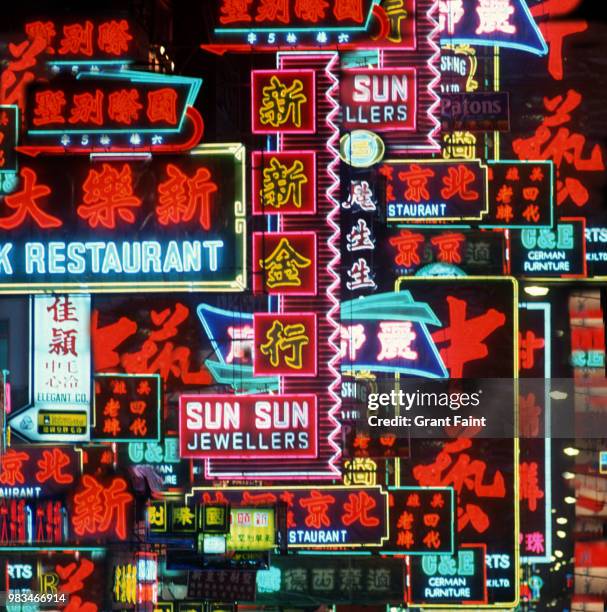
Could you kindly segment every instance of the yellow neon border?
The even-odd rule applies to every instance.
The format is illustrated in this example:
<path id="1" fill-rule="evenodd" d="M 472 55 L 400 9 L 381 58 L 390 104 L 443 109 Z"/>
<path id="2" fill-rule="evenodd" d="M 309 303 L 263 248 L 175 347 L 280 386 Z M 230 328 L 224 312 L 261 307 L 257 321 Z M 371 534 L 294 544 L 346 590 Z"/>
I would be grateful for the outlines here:
<path id="1" fill-rule="evenodd" d="M 242 143 L 222 143 L 218 144 L 203 144 L 190 151 L 190 155 L 202 155 L 211 156 L 221 153 L 229 153 L 235 157 L 237 174 L 241 172 L 241 181 L 236 175 L 236 198 L 234 202 L 234 233 L 237 246 L 239 242 L 242 253 L 242 263 L 233 280 L 192 282 L 188 281 L 162 282 L 164 281 L 134 282 L 126 281 L 122 282 L 62 283 L 0 283 L 0 294 L 37 294 L 50 292 L 73 293 L 87 293 L 158 292 L 176 291 L 191 292 L 201 291 L 214 292 L 242 292 L 247 288 L 246 259 L 246 180 L 245 148 Z"/>
<path id="2" fill-rule="evenodd" d="M 513 437 L 514 449 L 514 480 L 513 484 L 514 522 L 514 557 L 512 561 L 514 568 L 514 584 L 515 600 L 511 602 L 504 602 L 482 605 L 477 604 L 467 605 L 439 604 L 417 605 L 412 607 L 429 610 L 434 609 L 514 609 L 520 604 L 520 553 L 519 534 L 520 530 L 519 467 L 519 439 L 517 434 Z M 508 282 L 512 284 L 513 292 L 512 314 L 513 318 L 513 369 L 515 384 L 514 428 L 517 433 L 519 428 L 518 417 L 518 357 L 519 353 L 518 342 L 518 282 L 516 278 L 508 276 L 477 276 L 455 277 L 433 277 L 401 276 L 395 282 L 395 291 L 400 292 L 402 283 L 408 283 L 418 281 L 424 281 L 456 283 L 463 282 Z M 400 484 L 400 458 L 397 458 L 395 473 L 399 486 Z"/>
<path id="3" fill-rule="evenodd" d="M 382 495 L 385 499 L 385 510 L 383 518 L 386 529 L 385 531 L 386 535 L 381 537 L 381 541 L 376 544 L 357 544 L 359 543 L 332 545 L 330 544 L 320 545 L 298 544 L 288 544 L 288 548 L 308 549 L 319 550 L 335 550 L 337 555 L 340 549 L 347 548 L 375 548 L 383 546 L 384 542 L 390 539 L 388 514 L 389 512 L 389 493 L 380 485 L 357 486 L 337 485 L 305 485 L 291 486 L 287 484 L 283 486 L 262 486 L 257 488 L 264 491 L 280 491 L 291 490 L 310 491 L 314 489 L 321 490 L 338 490 L 349 491 L 374 489 Z M 198 492 L 205 492 L 214 493 L 218 491 L 249 491 L 252 487 L 242 486 L 212 487 L 200 487 L 196 486 L 191 488 L 190 492 L 185 494 L 185 503 L 188 504 L 188 498 L 193 496 Z"/>
<path id="4" fill-rule="evenodd" d="M 383 163 L 400 164 L 411 163 L 452 165 L 459 163 L 478 163 L 483 176 L 485 205 L 479 216 L 463 217 L 464 216 L 450 217 L 418 217 L 412 218 L 394 217 L 386 216 L 388 223 L 402 223 L 407 225 L 423 223 L 433 224 L 452 221 L 454 222 L 467 221 L 482 221 L 483 217 L 488 214 L 489 210 L 488 177 L 488 167 L 479 159 L 473 159 L 393 159 L 386 159 Z"/>

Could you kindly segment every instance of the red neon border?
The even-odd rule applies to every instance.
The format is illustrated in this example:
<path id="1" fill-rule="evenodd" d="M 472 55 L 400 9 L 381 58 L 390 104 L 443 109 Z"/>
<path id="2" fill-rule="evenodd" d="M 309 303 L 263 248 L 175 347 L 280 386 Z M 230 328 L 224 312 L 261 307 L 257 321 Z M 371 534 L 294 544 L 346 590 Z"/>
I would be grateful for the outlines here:
<path id="1" fill-rule="evenodd" d="M 307 320 L 308 326 L 311 324 L 313 331 L 313 340 L 312 347 L 314 363 L 312 368 L 297 370 L 277 368 L 259 371 L 257 368 L 258 360 L 254 358 L 253 365 L 253 371 L 254 375 L 271 375 L 295 377 L 313 377 L 317 376 L 318 370 L 318 333 L 317 312 L 290 312 L 286 313 L 282 312 L 275 313 L 267 312 L 257 312 L 253 314 L 253 320 L 255 351 L 255 356 L 260 343 L 256 337 L 257 322 L 263 319 L 287 321 L 297 323 L 305 322 Z"/>
<path id="2" fill-rule="evenodd" d="M 407 101 L 410 105 L 413 111 L 413 125 L 409 127 L 395 127 L 391 125 L 379 124 L 357 124 L 353 125 L 345 124 L 343 117 L 343 107 L 344 101 L 340 100 L 342 107 L 342 125 L 345 130 L 367 129 L 371 131 L 383 132 L 387 131 L 410 132 L 417 132 L 417 112 L 418 108 L 417 101 L 417 96 L 418 92 L 417 85 L 418 81 L 417 74 L 417 67 L 412 67 L 396 68 L 392 68 L 364 69 L 343 69 L 342 75 L 370 74 L 374 75 L 397 74 L 412 74 L 413 86 L 412 99 Z"/>
<path id="3" fill-rule="evenodd" d="M 253 294 L 278 295 L 301 296 L 313 296 L 317 295 L 318 289 L 318 281 L 317 277 L 318 259 L 317 234 L 312 231 L 288 231 L 284 232 L 253 232 L 252 239 L 252 259 L 253 281 Z M 284 289 L 273 289 L 266 286 L 261 277 L 263 276 L 263 270 L 258 267 L 258 259 L 259 253 L 257 247 L 258 240 L 263 241 L 265 237 L 276 237 L 278 241 L 283 237 L 288 238 L 292 237 L 295 238 L 305 236 L 312 239 L 314 256 L 312 264 L 313 288 L 309 290 L 305 290 L 295 287 L 288 287 Z"/>
<path id="4" fill-rule="evenodd" d="M 303 459 L 316 458 L 318 454 L 318 403 L 316 394 L 257 394 L 236 396 L 232 394 L 215 394 L 211 395 L 203 394 L 195 395 L 185 394 L 179 396 L 179 456 L 183 459 L 221 459 L 225 460 L 246 459 Z M 310 437 L 310 445 L 308 450 L 271 450 L 231 451 L 227 448 L 224 454 L 212 451 L 188 451 L 185 445 L 189 432 L 186 428 L 185 421 L 185 406 L 188 401 L 240 401 L 242 409 L 250 409 L 255 402 L 263 400 L 278 401 L 297 399 L 310 402 L 310 422 L 308 430 Z M 240 433 L 247 433 L 241 429 Z M 279 431 L 274 428 L 272 432 Z"/>
<path id="5" fill-rule="evenodd" d="M 452 606 L 456 607 L 478 605 L 488 605 L 487 570 L 486 560 L 487 552 L 487 545 L 484 543 L 460 544 L 452 556 L 460 549 L 464 549 L 479 548 L 483 549 L 482 559 L 483 577 L 483 586 L 484 600 L 471 600 L 461 601 L 457 604 L 442 604 L 438 601 L 428 602 L 415 602 L 412 600 L 411 585 L 412 580 L 410 563 L 406 563 L 407 587 L 406 586 L 407 599 L 403 602 L 410 606 L 418 606 L 426 608 L 431 608 Z M 441 556 L 439 553 L 437 556 Z"/>
<path id="6" fill-rule="evenodd" d="M 316 151 L 312 150 L 304 150 L 292 151 L 289 150 L 285 151 L 253 151 L 251 156 L 252 192 L 252 211 L 253 215 L 312 215 L 317 213 L 317 170 Z M 304 210 L 294 210 L 282 211 L 269 206 L 263 206 L 259 194 L 259 177 L 265 167 L 263 159 L 269 160 L 274 157 L 280 160 L 283 155 L 306 157 L 311 158 L 312 174 L 309 179 L 312 184 L 311 190 L 312 194 L 312 207 Z"/>
<path id="7" fill-rule="evenodd" d="M 269 135 L 282 134 L 316 134 L 316 72 L 312 69 L 303 69 L 299 70 L 289 69 L 285 70 L 279 69 L 273 70 L 255 70 L 251 71 L 251 130 L 253 134 Z M 312 96 L 311 100 L 312 108 L 312 128 L 303 128 L 279 129 L 271 127 L 267 129 L 262 128 L 254 129 L 257 122 L 255 115 L 256 105 L 254 98 L 256 91 L 256 83 L 257 77 L 262 75 L 283 76 L 295 78 L 303 74 L 311 76 L 312 84 Z"/>

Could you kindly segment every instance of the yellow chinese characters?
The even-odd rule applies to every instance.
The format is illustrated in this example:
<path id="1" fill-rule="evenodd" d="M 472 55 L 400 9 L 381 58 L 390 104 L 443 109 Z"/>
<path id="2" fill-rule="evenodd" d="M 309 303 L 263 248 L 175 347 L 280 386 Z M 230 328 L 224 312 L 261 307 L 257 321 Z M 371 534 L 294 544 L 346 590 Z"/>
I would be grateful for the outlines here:
<path id="1" fill-rule="evenodd" d="M 296 159 L 289 168 L 286 164 L 282 164 L 276 157 L 272 157 L 268 166 L 263 171 L 263 187 L 260 191 L 264 204 L 279 209 L 290 202 L 297 208 L 301 208 L 302 204 L 302 186 L 309 182 L 304 172 L 304 166 L 302 162 Z"/>
<path id="2" fill-rule="evenodd" d="M 303 363 L 303 348 L 310 343 L 310 338 L 306 333 L 306 329 L 304 325 L 300 323 L 288 325 L 284 325 L 276 319 L 266 334 L 266 343 L 260 346 L 261 353 L 269 358 L 270 362 L 273 367 L 278 367 L 281 361 L 290 368 L 298 370 L 302 369 Z"/>
<path id="3" fill-rule="evenodd" d="M 259 259 L 259 265 L 267 274 L 265 280 L 265 284 L 272 289 L 283 287 L 297 287 L 301 286 L 300 270 L 307 268 L 311 265 L 312 261 L 296 251 L 291 244 L 288 239 L 283 237 L 270 255 L 264 259 Z"/>
<path id="4" fill-rule="evenodd" d="M 259 111 L 259 117 L 262 125 L 279 128 L 289 123 L 298 128 L 302 126 L 302 105 L 308 102 L 308 98 L 303 92 L 304 86 L 302 81 L 295 78 L 289 87 L 281 81 L 275 74 L 270 80 L 270 84 L 262 88 L 262 96 L 261 105 Z"/>

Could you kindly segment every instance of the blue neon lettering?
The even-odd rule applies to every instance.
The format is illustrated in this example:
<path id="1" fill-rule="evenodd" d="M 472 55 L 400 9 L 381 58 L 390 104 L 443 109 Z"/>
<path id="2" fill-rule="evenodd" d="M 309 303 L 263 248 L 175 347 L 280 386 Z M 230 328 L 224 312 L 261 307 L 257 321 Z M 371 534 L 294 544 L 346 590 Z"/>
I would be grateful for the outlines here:
<path id="1" fill-rule="evenodd" d="M 122 267 L 116 246 L 114 242 L 108 242 L 106 246 L 102 269 L 102 274 L 108 274 L 109 272 L 120 273 L 122 272 Z"/>
<path id="2" fill-rule="evenodd" d="M 0 250 L 0 271 L 3 270 L 5 275 L 9 275 L 13 274 L 13 270 L 10 261 L 9 254 L 12 248 L 12 243 L 5 243 Z"/>
<path id="3" fill-rule="evenodd" d="M 196 272 L 202 270 L 202 264 L 201 245 L 199 241 L 192 242 L 190 241 L 183 241 L 183 271 L 187 273 L 192 271 Z"/>
<path id="4" fill-rule="evenodd" d="M 69 243 L 67 250 L 68 263 L 67 268 L 68 272 L 72 274 L 80 274 L 85 272 L 86 268 L 86 263 L 83 255 L 86 251 L 86 247 L 84 243 L 80 242 Z"/>
<path id="5" fill-rule="evenodd" d="M 217 249 L 223 248 L 223 244 L 224 244 L 222 240 L 207 240 L 202 243 L 203 247 L 209 250 L 209 269 L 212 271 L 216 271 L 218 268 L 218 260 Z"/>
<path id="6" fill-rule="evenodd" d="M 163 268 L 163 273 L 168 273 L 172 271 L 183 272 L 183 266 L 177 243 L 173 240 L 169 241 L 165 258 Z"/>
<path id="7" fill-rule="evenodd" d="M 146 273 L 150 272 L 150 263 L 154 272 L 160 273 L 162 269 L 160 261 L 161 247 L 159 243 L 154 241 L 144 241 L 142 244 L 142 264 L 143 272 Z"/>
<path id="8" fill-rule="evenodd" d="M 25 256 L 26 270 L 26 274 L 34 274 L 34 263 L 37 269 L 36 274 L 45 274 L 44 250 L 44 244 L 35 242 L 37 243 L 26 243 L 26 258 Z"/>
<path id="9" fill-rule="evenodd" d="M 48 268 L 49 273 L 54 274 L 65 274 L 65 255 L 63 251 L 65 250 L 65 244 L 62 242 L 50 242 L 48 246 L 49 257 Z"/>
<path id="10" fill-rule="evenodd" d="M 104 247 L 104 243 L 100 242 L 95 242 L 91 243 L 86 243 L 86 248 L 91 251 L 91 268 L 93 273 L 99 273 L 100 269 L 100 250 Z"/>
<path id="11" fill-rule="evenodd" d="M 126 273 L 139 273 L 141 269 L 141 244 L 138 242 L 131 243 L 125 242 L 123 245 L 123 271 Z"/>

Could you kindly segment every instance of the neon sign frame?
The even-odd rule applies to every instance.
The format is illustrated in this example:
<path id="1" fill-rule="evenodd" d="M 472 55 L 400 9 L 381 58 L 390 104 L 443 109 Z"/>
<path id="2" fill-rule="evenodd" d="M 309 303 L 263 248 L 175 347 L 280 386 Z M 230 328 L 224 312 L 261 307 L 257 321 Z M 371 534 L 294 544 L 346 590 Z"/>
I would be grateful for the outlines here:
<path id="1" fill-rule="evenodd" d="M 160 281 L 120 282 L 107 283 L 103 282 L 77 283 L 64 282 L 24 283 L 0 283 L 0 294 L 36 294 L 50 291 L 75 294 L 84 293 L 114 293 L 126 290 L 137 293 L 150 292 L 184 291 L 229 292 L 242 292 L 247 288 L 246 209 L 246 199 L 245 146 L 239 143 L 218 143 L 216 144 L 202 144 L 189 153 L 193 156 L 213 156 L 219 154 L 231 154 L 234 158 L 236 167 L 235 184 L 236 197 L 234 201 L 234 232 L 238 263 L 232 279 L 216 281 L 182 281 L 164 282 Z M 118 154 L 113 158 L 118 159 L 122 156 Z"/>

